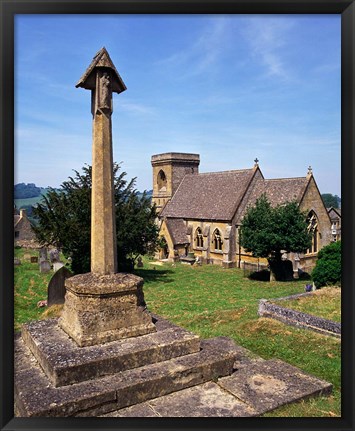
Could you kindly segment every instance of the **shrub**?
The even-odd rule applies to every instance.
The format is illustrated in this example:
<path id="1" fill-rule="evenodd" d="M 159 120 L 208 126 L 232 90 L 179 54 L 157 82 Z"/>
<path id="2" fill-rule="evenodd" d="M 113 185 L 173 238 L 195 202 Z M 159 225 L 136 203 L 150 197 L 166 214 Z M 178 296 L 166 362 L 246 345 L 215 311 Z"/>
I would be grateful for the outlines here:
<path id="1" fill-rule="evenodd" d="M 318 255 L 318 259 L 315 267 L 312 273 L 312 278 L 317 288 L 322 286 L 340 284 L 341 282 L 341 240 L 330 244 L 321 249 Z"/>

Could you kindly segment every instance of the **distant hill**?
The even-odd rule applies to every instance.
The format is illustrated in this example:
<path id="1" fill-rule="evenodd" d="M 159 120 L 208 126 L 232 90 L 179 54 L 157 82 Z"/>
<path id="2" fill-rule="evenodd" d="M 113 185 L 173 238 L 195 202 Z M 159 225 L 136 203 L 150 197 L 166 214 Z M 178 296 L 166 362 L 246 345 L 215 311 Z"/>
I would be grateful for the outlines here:
<path id="1" fill-rule="evenodd" d="M 40 187 L 38 187 L 33 183 L 29 183 L 27 184 L 23 183 L 19 183 L 14 186 L 14 198 L 17 199 L 26 199 L 30 198 L 39 197 L 44 189 Z"/>
<path id="2" fill-rule="evenodd" d="M 42 199 L 43 196 L 48 192 L 49 188 L 38 187 L 33 183 L 29 183 L 27 184 L 23 183 L 19 183 L 14 186 L 14 203 L 17 209 L 25 208 L 30 219 L 32 215 L 32 206 L 36 206 Z M 151 199 L 153 190 L 146 191 L 146 196 Z M 143 196 L 143 192 L 138 192 L 139 197 Z"/>

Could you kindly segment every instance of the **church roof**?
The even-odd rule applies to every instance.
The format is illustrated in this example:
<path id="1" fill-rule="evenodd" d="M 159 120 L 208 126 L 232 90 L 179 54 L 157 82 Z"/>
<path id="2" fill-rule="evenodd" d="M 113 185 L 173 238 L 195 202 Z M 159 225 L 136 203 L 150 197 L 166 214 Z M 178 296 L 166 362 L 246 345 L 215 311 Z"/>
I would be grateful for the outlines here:
<path id="1" fill-rule="evenodd" d="M 296 178 L 267 179 L 259 180 L 256 184 L 249 200 L 249 204 L 254 205 L 256 200 L 264 193 L 272 206 L 274 206 L 292 201 L 300 202 L 302 198 L 309 180 L 307 177 L 294 177 Z"/>
<path id="2" fill-rule="evenodd" d="M 252 179 L 255 172 L 254 168 L 250 169 L 209 173 L 191 174 L 186 174 L 174 195 L 162 211 L 160 215 L 162 217 L 208 220 L 230 221 L 233 217 Z"/>
<path id="3" fill-rule="evenodd" d="M 186 226 L 183 220 L 181 219 L 168 218 L 167 220 L 166 218 L 166 224 L 170 235 L 174 245 L 178 245 L 185 244 L 189 243 L 186 232 Z"/>

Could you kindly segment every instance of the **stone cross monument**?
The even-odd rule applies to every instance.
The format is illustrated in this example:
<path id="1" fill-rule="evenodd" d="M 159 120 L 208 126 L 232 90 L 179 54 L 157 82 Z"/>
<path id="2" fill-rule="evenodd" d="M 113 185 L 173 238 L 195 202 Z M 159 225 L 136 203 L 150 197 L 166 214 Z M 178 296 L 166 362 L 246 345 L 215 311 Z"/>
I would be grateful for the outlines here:
<path id="1" fill-rule="evenodd" d="M 65 302 L 62 315 L 59 321 L 60 327 L 81 346 L 87 346 L 145 334 L 156 331 L 150 315 L 140 305 L 144 304 L 143 293 L 143 279 L 131 274 L 117 273 L 116 230 L 115 219 L 112 136 L 111 116 L 113 111 L 112 94 L 123 92 L 126 88 L 106 49 L 102 48 L 95 56 L 76 86 L 91 90 L 91 109 L 93 118 L 91 227 L 91 272 L 68 278 L 65 283 L 66 291 Z"/>
<path id="2" fill-rule="evenodd" d="M 102 48 L 95 56 L 89 67 L 79 81 L 76 86 L 91 90 L 91 110 L 93 117 L 92 164 L 91 243 L 91 272 L 99 274 L 109 274 L 117 272 L 116 234 L 115 221 L 113 170 L 112 129 L 111 115 L 113 111 L 112 92 L 120 93 L 126 90 L 125 85 L 112 62 L 106 49 Z"/>

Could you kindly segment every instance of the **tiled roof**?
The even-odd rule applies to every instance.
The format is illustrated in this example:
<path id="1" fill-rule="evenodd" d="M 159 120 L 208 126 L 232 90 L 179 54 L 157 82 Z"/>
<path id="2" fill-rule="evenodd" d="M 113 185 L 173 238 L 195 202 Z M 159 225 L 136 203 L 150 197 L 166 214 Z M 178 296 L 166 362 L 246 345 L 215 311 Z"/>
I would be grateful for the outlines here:
<path id="1" fill-rule="evenodd" d="M 294 178 L 272 179 L 261 179 L 256 183 L 249 200 L 248 205 L 254 205 L 257 199 L 264 193 L 272 206 L 274 206 L 292 201 L 300 202 L 308 182 L 307 177 L 296 177 Z"/>
<path id="2" fill-rule="evenodd" d="M 174 245 L 178 245 L 185 244 L 189 243 L 186 232 L 187 232 L 187 228 L 183 220 L 181 219 L 168 218 L 167 220 L 166 218 L 166 224 L 172 240 Z"/>
<path id="3" fill-rule="evenodd" d="M 187 174 L 182 181 L 170 202 L 165 207 L 161 213 L 162 217 L 227 221 L 231 220 L 253 176 L 255 169 L 247 169 L 241 170 L 196 174 Z"/>

